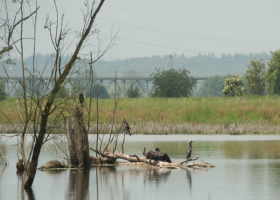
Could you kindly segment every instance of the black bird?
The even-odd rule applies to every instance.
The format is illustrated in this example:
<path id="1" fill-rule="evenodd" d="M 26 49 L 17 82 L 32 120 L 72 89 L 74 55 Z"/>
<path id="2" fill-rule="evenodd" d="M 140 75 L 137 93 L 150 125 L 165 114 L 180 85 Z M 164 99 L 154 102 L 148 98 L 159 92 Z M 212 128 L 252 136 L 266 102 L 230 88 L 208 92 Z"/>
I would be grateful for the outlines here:
<path id="1" fill-rule="evenodd" d="M 130 127 L 127 121 L 126 122 L 126 117 L 124 117 L 123 122 L 124 127 L 126 135 L 128 132 L 131 137 L 130 128 Z"/>
<path id="2" fill-rule="evenodd" d="M 149 159 L 154 160 L 154 156 L 155 152 L 154 152 L 150 150 L 150 151 L 146 153 L 146 148 L 144 147 L 143 155 L 144 155 L 146 159 Z"/>
<path id="3" fill-rule="evenodd" d="M 84 97 L 82 93 L 80 93 L 79 97 L 79 101 L 81 105 L 84 103 Z"/>
<path id="4" fill-rule="evenodd" d="M 159 148 L 156 148 L 155 151 L 154 155 L 155 159 L 155 161 L 156 161 L 160 160 L 161 152 Z"/>
<path id="5" fill-rule="evenodd" d="M 156 148 L 155 151 L 154 156 L 154 160 L 157 161 L 162 161 L 171 163 L 172 162 L 167 154 L 168 153 L 162 153 L 159 148 Z"/>
<path id="6" fill-rule="evenodd" d="M 190 141 L 189 146 L 189 148 L 186 155 L 187 161 L 190 157 L 191 159 L 192 147 L 192 142 L 194 141 Z"/>

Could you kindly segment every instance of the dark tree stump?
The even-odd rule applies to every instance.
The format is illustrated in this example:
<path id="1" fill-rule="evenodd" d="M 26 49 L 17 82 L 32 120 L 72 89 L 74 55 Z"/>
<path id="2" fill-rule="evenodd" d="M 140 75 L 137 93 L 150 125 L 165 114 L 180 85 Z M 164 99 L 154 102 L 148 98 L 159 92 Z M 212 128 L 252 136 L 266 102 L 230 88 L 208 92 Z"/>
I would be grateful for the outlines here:
<path id="1" fill-rule="evenodd" d="M 69 153 L 70 151 L 70 160 L 72 165 L 77 166 L 90 167 L 89 145 L 88 142 L 88 132 L 86 129 L 83 119 L 83 111 L 82 107 L 76 106 L 75 106 L 73 110 L 72 124 L 73 128 L 72 128 L 70 124 L 69 119 L 66 118 L 65 121 L 67 134 Z"/>

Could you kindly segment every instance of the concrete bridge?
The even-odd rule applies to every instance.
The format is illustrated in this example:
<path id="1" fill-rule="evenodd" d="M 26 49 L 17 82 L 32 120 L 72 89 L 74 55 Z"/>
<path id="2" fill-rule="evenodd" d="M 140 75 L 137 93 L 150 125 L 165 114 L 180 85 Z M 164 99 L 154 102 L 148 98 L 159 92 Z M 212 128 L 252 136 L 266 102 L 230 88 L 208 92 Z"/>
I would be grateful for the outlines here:
<path id="1" fill-rule="evenodd" d="M 105 86 L 110 94 L 114 94 L 115 83 L 120 96 L 121 98 L 126 97 L 126 93 L 131 84 L 133 84 L 133 86 L 138 88 L 142 95 L 142 97 L 149 97 L 154 90 L 153 85 L 153 78 L 148 75 L 137 75 L 132 74 L 118 77 L 107 75 L 95 75 L 93 83 L 96 84 L 98 83 Z M 0 75 L 0 79 L 6 80 L 6 90 L 7 94 L 13 96 L 15 91 L 14 86 L 19 87 L 22 80 L 22 76 L 10 76 L 10 80 L 6 77 Z M 25 77 L 25 81 L 28 88 L 32 88 L 31 87 L 32 82 L 34 82 L 34 86 L 38 87 L 42 89 L 49 81 L 49 77 L 47 76 L 35 77 L 37 78 Z M 88 81 L 88 76 L 84 75 L 79 76 L 68 76 L 66 79 L 67 84 L 65 86 L 71 88 L 71 84 L 74 82 L 78 83 L 80 89 L 90 83 Z M 194 90 L 195 95 L 199 83 L 201 83 L 209 77 L 205 76 L 202 76 L 200 77 L 194 77 L 196 84 Z M 53 88 L 55 82 L 54 78 L 50 80 L 49 91 Z M 11 80 L 13 81 L 14 85 L 9 81 Z"/>

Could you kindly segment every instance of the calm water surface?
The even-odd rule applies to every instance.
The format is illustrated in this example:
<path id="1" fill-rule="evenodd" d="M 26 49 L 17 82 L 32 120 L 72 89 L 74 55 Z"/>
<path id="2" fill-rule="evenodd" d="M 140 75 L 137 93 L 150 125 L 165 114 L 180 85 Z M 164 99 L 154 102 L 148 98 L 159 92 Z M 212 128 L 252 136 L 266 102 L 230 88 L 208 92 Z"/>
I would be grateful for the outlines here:
<path id="1" fill-rule="evenodd" d="M 2 137 L 1 142 L 1 147 L 10 164 L 6 169 L 2 160 L 0 160 L 0 199 L 38 199 L 42 200 L 69 199 L 98 199 L 102 200 L 109 199 L 128 199 L 138 200 L 155 199 L 166 200 L 174 199 L 215 200 L 243 200 L 259 200 L 280 200 L 280 135 L 266 136 L 231 136 L 183 135 L 155 136 L 137 135 L 126 138 L 125 154 L 135 154 L 142 156 L 143 147 L 154 150 L 157 146 L 163 151 L 168 153 L 172 161 L 178 162 L 185 160 L 185 154 L 188 148 L 188 142 L 193 139 L 193 157 L 197 156 L 218 167 L 207 169 L 191 169 L 184 167 L 178 170 L 158 169 L 136 166 L 100 167 L 93 167 L 89 170 L 42 171 L 38 169 L 31 194 L 26 194 L 23 188 L 23 180 L 25 175 L 17 175 L 15 165 L 17 160 L 16 147 L 16 139 L 7 140 Z M 53 143 L 49 142 L 42 149 L 39 166 L 52 159 L 58 159 Z"/>

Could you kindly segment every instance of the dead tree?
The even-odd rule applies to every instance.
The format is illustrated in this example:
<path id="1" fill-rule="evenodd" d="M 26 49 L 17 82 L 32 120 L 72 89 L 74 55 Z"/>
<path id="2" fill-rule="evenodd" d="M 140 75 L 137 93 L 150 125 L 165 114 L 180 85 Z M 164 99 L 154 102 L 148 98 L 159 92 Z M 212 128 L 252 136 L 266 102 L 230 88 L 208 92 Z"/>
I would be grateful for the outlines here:
<path id="1" fill-rule="evenodd" d="M 67 132 L 68 146 L 70 157 L 70 161 L 73 166 L 88 167 L 90 166 L 89 148 L 88 137 L 88 132 L 86 129 L 83 119 L 83 113 L 82 106 L 75 106 L 73 110 L 73 115 L 72 119 L 73 129 L 70 123 L 68 118 L 65 118 L 66 128 Z"/>
<path id="2" fill-rule="evenodd" d="M 89 19 L 85 23 L 85 25 L 80 38 L 76 46 L 76 48 L 71 56 L 69 61 L 63 66 L 56 65 L 58 60 L 59 56 L 56 56 L 55 66 L 54 64 L 53 72 L 55 79 L 54 87 L 53 88 L 46 98 L 45 102 L 42 107 L 42 111 L 40 114 L 40 127 L 38 136 L 37 136 L 33 151 L 32 157 L 28 171 L 28 177 L 25 183 L 25 189 L 29 189 L 32 185 L 35 177 L 38 164 L 39 155 L 40 155 L 41 148 L 44 142 L 45 135 L 47 131 L 48 120 L 50 115 L 56 108 L 53 104 L 55 100 L 57 94 L 59 90 L 63 84 L 67 76 L 70 72 L 74 64 L 78 57 L 78 55 L 86 39 L 90 33 L 92 27 L 95 19 L 101 8 L 105 0 L 101 0 L 95 9 L 94 3 L 90 6 L 90 10 L 86 19 Z M 61 41 L 67 36 L 67 31 L 65 32 L 61 31 L 59 35 L 56 33 L 53 42 L 56 49 L 59 54 L 60 49 Z M 53 24 L 49 24 L 48 23 L 49 27 Z"/>

